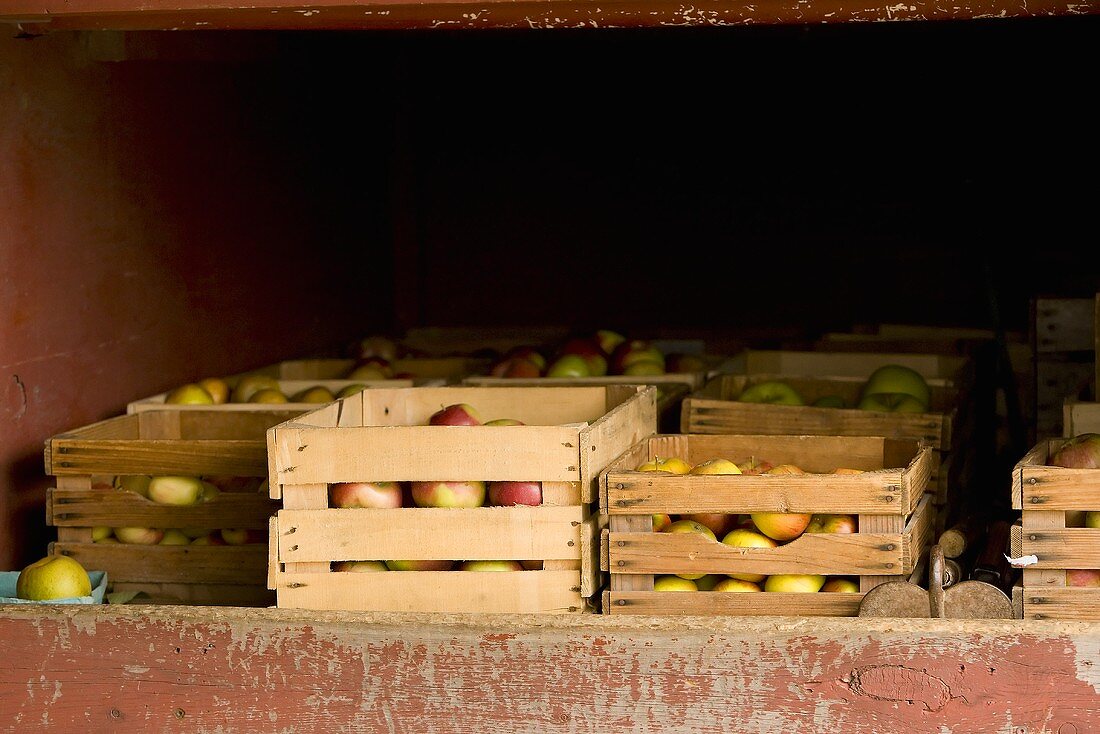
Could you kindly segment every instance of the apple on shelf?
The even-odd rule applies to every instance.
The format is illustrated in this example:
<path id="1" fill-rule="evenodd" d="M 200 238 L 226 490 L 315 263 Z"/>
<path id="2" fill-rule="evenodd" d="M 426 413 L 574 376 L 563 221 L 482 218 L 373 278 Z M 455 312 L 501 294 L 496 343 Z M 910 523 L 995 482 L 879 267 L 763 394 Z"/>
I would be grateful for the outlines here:
<path id="1" fill-rule="evenodd" d="M 216 402 L 213 396 L 201 385 L 197 383 L 186 383 L 173 389 L 166 394 L 164 402 L 167 404 L 178 405 L 212 405 Z"/>
<path id="2" fill-rule="evenodd" d="M 628 339 L 618 344 L 611 353 L 608 362 L 608 374 L 615 375 L 638 374 L 663 374 L 665 370 L 665 358 L 664 353 L 649 341 L 641 339 Z M 644 362 L 650 364 L 635 368 L 633 373 L 627 371 L 633 366 Z"/>
<path id="3" fill-rule="evenodd" d="M 20 599 L 32 601 L 48 601 L 88 596 L 92 594 L 91 579 L 87 571 L 79 561 L 69 556 L 58 554 L 44 557 L 24 567 L 18 575 L 16 582 L 16 596 Z"/>
<path id="4" fill-rule="evenodd" d="M 330 506 L 337 508 L 398 508 L 402 506 L 403 489 L 401 483 L 397 482 L 384 481 L 382 482 L 352 482 L 334 483 L 330 485 Z"/>
<path id="5" fill-rule="evenodd" d="M 483 424 L 480 413 L 471 405 L 463 402 L 443 406 L 429 417 L 428 424 L 434 426 L 478 426 Z"/>
<path id="6" fill-rule="evenodd" d="M 1095 469 L 1100 468 L 1100 433 L 1087 432 L 1078 434 L 1064 441 L 1049 457 L 1048 465 L 1076 469 Z"/>
<path id="7" fill-rule="evenodd" d="M 488 483 L 488 504 L 492 506 L 509 506 L 520 505 L 537 506 L 542 504 L 542 483 L 538 481 L 493 481 Z"/>
<path id="8" fill-rule="evenodd" d="M 750 403 L 761 403 L 781 405 L 801 406 L 805 404 L 800 394 L 791 385 L 779 380 L 766 380 L 752 384 L 745 388 L 738 397 L 738 401 Z"/>
<path id="9" fill-rule="evenodd" d="M 859 409 L 889 412 L 928 412 L 931 405 L 931 389 L 926 380 L 918 371 L 904 365 L 888 364 L 877 368 L 871 374 L 862 388 Z"/>
<path id="10" fill-rule="evenodd" d="M 413 481 L 410 485 L 411 496 L 416 507 L 463 508 L 473 508 L 485 506 L 486 496 L 486 482 L 477 480 L 468 481 Z"/>
<path id="11" fill-rule="evenodd" d="M 588 368 L 588 376 L 605 376 L 608 372 L 608 354 L 604 351 L 598 338 L 594 335 L 590 337 L 573 337 L 566 340 L 558 350 L 558 358 L 568 355 L 575 355 L 581 357 L 585 362 Z"/>

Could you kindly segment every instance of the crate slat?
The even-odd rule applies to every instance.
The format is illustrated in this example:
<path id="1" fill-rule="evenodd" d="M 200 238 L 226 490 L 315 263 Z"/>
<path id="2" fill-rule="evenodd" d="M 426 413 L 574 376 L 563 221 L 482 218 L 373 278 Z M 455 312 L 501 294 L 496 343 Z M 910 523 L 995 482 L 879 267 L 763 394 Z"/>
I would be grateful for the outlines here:
<path id="1" fill-rule="evenodd" d="M 267 527 L 268 518 L 280 509 L 278 503 L 271 501 L 265 494 L 222 492 L 212 500 L 195 505 L 181 506 L 159 504 L 132 492 L 118 490 L 49 488 L 47 492 L 48 500 L 47 524 L 60 527 L 85 527 L 102 526 L 125 527 L 143 527 L 247 528 L 262 529 Z"/>
<path id="2" fill-rule="evenodd" d="M 625 614 L 659 616 L 671 615 L 708 616 L 805 616 L 854 617 L 858 615 L 860 603 L 864 595 L 860 593 L 821 592 L 809 593 L 771 592 L 767 593 L 693 592 L 676 593 L 671 592 L 611 590 L 604 594 L 604 608 L 613 610 L 612 614 Z"/>
<path id="3" fill-rule="evenodd" d="M 107 570 L 110 584 L 127 582 L 146 583 L 230 584 L 246 584 L 264 587 L 267 568 L 267 543 L 233 546 L 146 546 L 140 545 L 54 542 L 49 553 L 59 553 L 73 557 L 89 570 Z"/>

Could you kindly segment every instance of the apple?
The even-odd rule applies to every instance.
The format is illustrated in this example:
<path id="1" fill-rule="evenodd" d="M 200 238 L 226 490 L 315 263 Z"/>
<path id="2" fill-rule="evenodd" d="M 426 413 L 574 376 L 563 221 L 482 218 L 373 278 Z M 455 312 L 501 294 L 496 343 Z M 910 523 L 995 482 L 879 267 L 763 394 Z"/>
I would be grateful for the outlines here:
<path id="1" fill-rule="evenodd" d="M 198 385 L 207 391 L 212 398 L 215 404 L 224 404 L 228 402 L 230 393 L 230 387 L 228 383 L 225 379 L 218 377 L 209 377 L 199 380 Z"/>
<path id="2" fill-rule="evenodd" d="M 486 498 L 486 482 L 478 480 L 468 481 L 415 481 L 410 484 L 411 496 L 416 507 L 472 508 L 484 506 Z"/>
<path id="3" fill-rule="evenodd" d="M 653 532 L 664 532 L 671 525 L 673 521 L 670 515 L 666 513 L 658 513 L 652 515 L 653 521 Z"/>
<path id="4" fill-rule="evenodd" d="M 1063 442 L 1049 458 L 1048 465 L 1067 468 L 1084 469 L 1093 469 L 1100 468 L 1100 433 L 1088 432 L 1079 434 Z"/>
<path id="5" fill-rule="evenodd" d="M 834 514 L 823 513 L 819 514 L 813 514 L 810 522 L 805 529 L 804 533 L 827 533 L 848 534 L 857 532 L 858 524 L 858 516 L 851 514 Z"/>
<path id="6" fill-rule="evenodd" d="M 148 487 L 148 498 L 154 502 L 166 505 L 184 506 L 197 504 L 202 501 L 205 490 L 204 482 L 199 478 L 194 476 L 178 476 L 167 475 L 153 477 L 150 481 Z"/>
<path id="7" fill-rule="evenodd" d="M 1066 571 L 1066 585 L 1073 587 L 1100 587 L 1100 569 L 1071 569 Z"/>
<path id="8" fill-rule="evenodd" d="M 514 571 L 521 571 L 525 570 L 521 563 L 515 560 L 468 560 L 461 563 L 458 570 L 465 571 L 495 572 Z"/>
<path id="9" fill-rule="evenodd" d="M 653 459 L 643 463 L 636 468 L 637 471 L 651 471 L 666 472 L 676 474 L 688 474 L 691 470 L 692 464 L 679 457 L 656 457 Z"/>
<path id="10" fill-rule="evenodd" d="M 498 418 L 486 422 L 482 425 L 489 426 L 521 426 L 526 424 L 521 421 L 513 418 Z"/>
<path id="11" fill-rule="evenodd" d="M 370 335 L 352 344 L 347 350 L 347 355 L 356 360 L 367 359 L 373 357 L 378 357 L 391 362 L 398 357 L 398 345 L 390 338 L 383 335 Z"/>
<path id="12" fill-rule="evenodd" d="M 506 378 L 535 378 L 543 375 L 543 368 L 531 358 L 520 356 L 512 356 L 510 357 L 503 357 L 493 363 L 489 370 L 490 376 Z"/>
<path id="13" fill-rule="evenodd" d="M 736 515 L 724 513 L 693 513 L 683 515 L 682 518 L 696 522 L 705 526 L 713 532 L 716 538 L 724 536 L 728 532 L 733 529 L 736 521 Z"/>
<path id="14" fill-rule="evenodd" d="M 619 375 L 626 374 L 626 370 L 631 364 L 641 361 L 649 361 L 659 363 L 663 369 L 665 362 L 665 355 L 648 340 L 636 339 L 629 339 L 618 344 L 612 351 L 608 359 L 608 374 Z"/>
<path id="15" fill-rule="evenodd" d="M 358 360 L 346 374 L 350 375 L 358 373 L 363 374 L 376 372 L 382 375 L 381 379 L 390 379 L 394 377 L 394 370 L 390 360 L 384 358 L 379 356 L 372 356 Z M 347 378 L 350 379 L 359 379 L 357 378 Z"/>
<path id="16" fill-rule="evenodd" d="M 717 542 L 717 538 L 712 529 L 701 523 L 688 519 L 678 519 L 672 523 L 664 532 L 671 533 L 693 533 L 701 535 Z M 701 578 L 707 574 L 699 573 L 685 573 L 676 575 L 684 579 L 694 580 Z"/>
<path id="17" fill-rule="evenodd" d="M 636 361 L 624 368 L 622 375 L 631 376 L 661 375 L 666 374 L 666 369 L 663 361 L 645 359 Z"/>
<path id="18" fill-rule="evenodd" d="M 767 512 L 751 513 L 753 523 L 760 532 L 768 537 L 781 542 L 787 542 L 800 536 L 807 528 L 812 518 L 812 513 L 789 513 Z"/>
<path id="19" fill-rule="evenodd" d="M 928 407 L 918 399 L 905 393 L 875 393 L 862 396 L 857 406 L 861 410 L 901 413 L 918 413 L 927 412 Z"/>
<path id="20" fill-rule="evenodd" d="M 290 397 L 290 402 L 297 403 L 327 403 L 335 400 L 336 396 L 330 389 L 324 386 L 318 385 L 299 391 Z"/>
<path id="21" fill-rule="evenodd" d="M 191 541 L 191 545 L 210 545 L 223 546 L 228 544 L 221 537 L 220 533 L 209 533 L 196 537 Z"/>
<path id="22" fill-rule="evenodd" d="M 400 482 L 386 481 L 379 482 L 351 482 L 333 483 L 329 485 L 330 506 L 336 508 L 397 508 L 402 507 L 402 488 Z"/>
<path id="23" fill-rule="evenodd" d="M 354 380 L 377 381 L 390 379 L 392 373 L 377 363 L 370 363 L 354 366 L 344 377 L 344 379 Z"/>
<path id="24" fill-rule="evenodd" d="M 113 529 L 114 536 L 123 544 L 151 545 L 158 544 L 163 537 L 164 531 L 158 528 L 140 527 L 117 527 Z"/>
<path id="25" fill-rule="evenodd" d="M 715 574 L 707 574 L 695 581 L 698 591 L 712 591 L 725 577 Z"/>
<path id="26" fill-rule="evenodd" d="M 146 475 L 121 475 L 116 478 L 116 484 L 120 490 L 125 491 L 133 492 L 147 498 L 149 497 L 148 487 L 153 477 Z"/>
<path id="27" fill-rule="evenodd" d="M 784 382 L 776 380 L 765 380 L 751 385 L 745 388 L 737 399 L 741 402 L 799 406 L 805 405 L 801 395 L 792 387 Z"/>
<path id="28" fill-rule="evenodd" d="M 540 374 L 546 370 L 548 363 L 546 356 L 537 347 L 530 345 L 517 345 L 507 350 L 504 355 L 504 358 L 516 358 L 525 359 L 532 362 L 538 367 Z"/>
<path id="29" fill-rule="evenodd" d="M 251 528 L 222 528 L 220 531 L 221 539 L 228 545 L 240 545 L 266 543 L 267 541 L 266 533 L 260 530 Z"/>
<path id="30" fill-rule="evenodd" d="M 332 570 L 336 572 L 381 572 L 390 571 L 383 561 L 338 561 L 333 563 Z"/>
<path id="31" fill-rule="evenodd" d="M 767 577 L 763 588 L 765 592 L 788 592 L 815 593 L 820 591 L 826 580 L 825 575 L 811 574 L 773 574 Z"/>
<path id="32" fill-rule="evenodd" d="M 272 388 L 262 388 L 252 393 L 247 402 L 251 404 L 265 404 L 288 403 L 289 399 L 280 389 Z"/>
<path id="33" fill-rule="evenodd" d="M 210 534 L 210 530 L 206 528 L 185 527 L 180 529 L 188 538 L 193 540 L 204 536 Z"/>
<path id="34" fill-rule="evenodd" d="M 734 547 L 745 547 L 774 548 L 779 544 L 771 538 L 755 530 L 737 528 L 727 533 L 722 539 L 721 543 Z M 740 573 L 727 574 L 730 578 L 739 579 L 756 583 L 762 582 L 766 578 L 763 574 Z"/>
<path id="35" fill-rule="evenodd" d="M 470 404 L 463 402 L 443 406 L 428 418 L 428 425 L 439 426 L 475 426 L 482 425 L 482 420 L 478 411 Z"/>
<path id="36" fill-rule="evenodd" d="M 1087 511 L 1085 514 L 1084 523 L 1084 527 L 1093 528 L 1100 528 L 1100 511 Z"/>
<path id="37" fill-rule="evenodd" d="M 590 337 L 574 337 L 567 340 L 560 348 L 558 352 L 559 355 L 575 354 L 581 356 L 588 364 L 590 376 L 603 376 L 607 374 L 608 366 L 607 355 L 596 336 Z"/>
<path id="38" fill-rule="evenodd" d="M 618 345 L 626 341 L 626 337 L 617 331 L 605 329 L 600 329 L 595 332 L 595 337 L 605 355 L 611 355 Z"/>
<path id="39" fill-rule="evenodd" d="M 589 377 L 593 375 L 588 360 L 583 356 L 576 354 L 563 354 L 550 363 L 546 371 L 546 376 L 553 378 L 568 377 L 572 378 L 583 377 Z"/>
<path id="40" fill-rule="evenodd" d="M 655 577 L 653 591 L 666 591 L 675 592 L 698 591 L 698 587 L 695 581 L 678 576 L 670 575 L 664 575 Z"/>
<path id="41" fill-rule="evenodd" d="M 214 484 L 206 480 L 200 480 L 203 487 L 202 495 L 200 499 L 201 502 L 208 502 L 214 500 L 221 494 L 221 490 Z"/>
<path id="42" fill-rule="evenodd" d="M 917 399 L 926 408 L 931 404 L 931 390 L 925 378 L 915 369 L 899 364 L 886 364 L 873 371 L 864 385 L 862 392 L 863 396 L 878 394 L 907 394 Z"/>
<path id="43" fill-rule="evenodd" d="M 665 366 L 668 373 L 678 374 L 704 372 L 707 370 L 707 366 L 703 359 L 698 355 L 682 353 L 669 353 L 665 359 Z"/>
<path id="44" fill-rule="evenodd" d="M 261 389 L 272 389 L 279 390 L 280 386 L 278 380 L 268 375 L 256 374 L 243 375 L 238 381 L 231 392 L 231 401 L 235 403 L 247 403 L 255 392 Z"/>
<path id="45" fill-rule="evenodd" d="M 743 473 L 735 462 L 725 458 L 718 457 L 706 460 L 697 464 L 692 467 L 689 473 L 696 475 L 738 475 Z"/>
<path id="46" fill-rule="evenodd" d="M 737 465 L 743 475 L 762 475 L 774 467 L 771 462 L 759 460 L 755 457 L 749 457 L 751 458 L 743 462 L 738 462 Z"/>
<path id="47" fill-rule="evenodd" d="M 827 579 L 820 589 L 821 592 L 859 593 L 859 583 L 851 578 L 842 577 L 832 577 Z"/>
<path id="48" fill-rule="evenodd" d="M 839 395 L 832 394 L 819 397 L 811 404 L 815 407 L 830 408 L 845 408 L 846 404 L 843 397 Z"/>
<path id="49" fill-rule="evenodd" d="M 112 528 L 105 526 L 96 526 L 92 528 L 92 542 L 99 542 L 112 536 Z"/>
<path id="50" fill-rule="evenodd" d="M 216 404 L 214 399 L 207 390 L 197 383 L 187 383 L 173 389 L 166 394 L 164 402 L 167 404 Z"/>
<path id="51" fill-rule="evenodd" d="M 451 560 L 388 560 L 383 562 L 390 571 L 449 571 L 453 569 L 455 562 Z"/>
<path id="52" fill-rule="evenodd" d="M 26 566 L 20 571 L 16 581 L 16 598 L 34 601 L 45 601 L 90 596 L 92 592 L 91 578 L 80 562 L 70 556 L 60 555 L 49 555 Z"/>
<path id="53" fill-rule="evenodd" d="M 804 470 L 797 466 L 792 464 L 784 463 L 772 467 L 763 472 L 764 474 L 773 475 L 802 475 L 806 473 Z"/>
<path id="54" fill-rule="evenodd" d="M 760 592 L 762 588 L 756 583 L 737 578 L 728 577 L 718 582 L 713 589 L 715 592 Z"/>
<path id="55" fill-rule="evenodd" d="M 162 538 L 158 544 L 161 545 L 189 545 L 192 539 L 190 538 L 179 529 L 175 528 L 165 530 Z"/>
<path id="56" fill-rule="evenodd" d="M 336 393 L 336 398 L 341 399 L 349 397 L 363 391 L 368 388 L 366 385 L 361 383 L 354 383 L 344 387 Z"/>
<path id="57" fill-rule="evenodd" d="M 488 505 L 499 506 L 527 505 L 534 506 L 542 505 L 542 483 L 538 481 L 492 481 L 487 484 Z"/>

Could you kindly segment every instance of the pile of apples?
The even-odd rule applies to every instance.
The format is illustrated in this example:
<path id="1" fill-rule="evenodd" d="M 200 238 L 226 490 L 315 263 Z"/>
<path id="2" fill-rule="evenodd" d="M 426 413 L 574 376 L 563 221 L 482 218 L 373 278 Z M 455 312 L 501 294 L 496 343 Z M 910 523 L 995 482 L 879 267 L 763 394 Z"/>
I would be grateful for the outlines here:
<path id="1" fill-rule="evenodd" d="M 1073 469 L 1100 469 L 1100 433 L 1080 433 L 1065 440 L 1048 458 L 1047 465 Z M 1070 569 L 1066 571 L 1066 586 L 1100 588 L 1100 569 Z M 1067 512 L 1066 526 L 1073 527 L 1100 528 L 1100 510 L 1092 511 L 1075 512 L 1071 518 Z"/>
<path id="2" fill-rule="evenodd" d="M 705 367 L 700 359 L 693 355 L 677 353 L 667 355 L 650 340 L 628 338 L 616 331 L 603 329 L 589 335 L 571 337 L 555 347 L 544 349 L 529 345 L 516 346 L 494 361 L 489 370 L 490 376 L 531 378 L 536 377 L 597 377 L 609 375 L 643 376 L 702 371 Z"/>
<path id="3" fill-rule="evenodd" d="M 475 508 L 493 506 L 542 505 L 542 481 L 502 481 L 456 480 L 452 481 L 367 481 L 330 483 L 329 488 L 329 505 L 335 508 L 361 508 L 394 509 L 411 507 L 428 508 Z M 465 561 L 449 560 L 356 560 L 334 562 L 333 571 L 369 572 L 376 571 L 448 571 L 453 570 L 476 571 L 511 571 L 536 570 L 542 567 L 542 561 L 490 560 Z M 434 426 L 508 426 L 525 425 L 521 421 L 508 417 L 484 421 L 479 411 L 469 403 L 454 403 L 442 407 L 429 417 L 427 424 Z"/>
<path id="4" fill-rule="evenodd" d="M 926 413 L 931 409 L 931 390 L 925 378 L 917 371 L 904 365 L 890 364 L 876 369 L 868 378 L 862 389 L 859 402 L 853 406 L 846 404 L 841 395 L 823 395 L 811 403 L 812 407 L 849 408 L 881 412 Z M 737 399 L 742 402 L 798 406 L 808 405 L 802 396 L 789 384 L 781 380 L 765 380 L 747 387 Z"/>
<path id="5" fill-rule="evenodd" d="M 320 384 L 305 388 L 291 395 L 284 393 L 278 379 L 267 375 L 251 374 L 240 378 L 232 388 L 226 379 L 216 377 L 206 378 L 194 383 L 187 383 L 171 390 L 165 397 L 165 404 L 218 405 L 228 403 L 313 403 L 322 404 L 352 395 L 366 388 L 364 384 L 351 384 L 335 393 L 327 387 Z M 351 379 L 385 379 L 370 377 L 357 377 Z"/>
<path id="6" fill-rule="evenodd" d="M 805 533 L 855 533 L 858 529 L 858 517 L 850 514 L 828 514 L 759 512 L 748 514 L 707 513 L 678 515 L 653 514 L 654 532 L 695 533 L 730 546 L 772 548 L 791 542 Z M 658 576 L 654 582 L 654 591 L 780 592 L 859 592 L 858 580 L 850 577 L 813 574 L 773 574 L 767 576 L 747 573 L 723 575 L 686 573 Z M 740 462 L 722 457 L 712 458 L 694 465 L 679 457 L 659 457 L 638 466 L 636 470 L 702 475 L 807 474 L 795 464 L 772 464 L 753 457 Z M 830 474 L 860 474 L 861 470 L 839 467 Z"/>
<path id="7" fill-rule="evenodd" d="M 173 506 L 189 506 L 211 501 L 223 491 L 236 492 L 248 491 L 267 492 L 266 481 L 258 478 L 170 475 L 151 476 L 145 475 L 123 475 L 115 478 L 113 486 L 116 490 L 132 492 L 158 504 Z M 165 545 L 241 545 L 266 542 L 266 532 L 248 528 L 172 528 L 95 526 L 92 530 L 93 542 L 100 544 Z"/>

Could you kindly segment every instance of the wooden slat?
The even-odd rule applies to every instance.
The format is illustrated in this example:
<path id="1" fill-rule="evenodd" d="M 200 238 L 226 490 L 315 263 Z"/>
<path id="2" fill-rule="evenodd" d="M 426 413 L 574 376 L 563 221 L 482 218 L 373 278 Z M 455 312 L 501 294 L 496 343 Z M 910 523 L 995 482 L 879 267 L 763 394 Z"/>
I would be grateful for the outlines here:
<path id="1" fill-rule="evenodd" d="M 1074 469 L 1046 465 L 1047 459 L 1063 439 L 1052 439 L 1039 443 L 1014 467 L 1014 507 L 1021 509 L 1097 510 L 1100 498 L 1100 469 Z"/>
<path id="2" fill-rule="evenodd" d="M 139 596 L 128 602 L 127 606 L 159 607 L 170 605 L 237 607 L 274 607 L 276 602 L 276 594 L 259 585 L 234 583 L 229 584 L 199 583 L 120 582 L 111 584 L 111 592 L 142 592 Z"/>
<path id="3" fill-rule="evenodd" d="M 839 466 L 867 470 L 889 468 L 903 468 L 917 453 L 917 441 L 901 441 L 896 445 L 906 447 L 908 452 L 903 461 L 893 465 L 883 463 L 887 440 L 881 437 L 849 437 L 843 436 L 741 434 L 735 435 L 673 434 L 655 436 L 649 439 L 646 458 L 679 456 L 692 464 L 720 456 L 739 462 L 755 457 L 776 465 L 785 463 L 794 464 L 808 472 L 830 472 Z"/>
<path id="4" fill-rule="evenodd" d="M 610 563 L 610 554 L 607 555 L 606 563 L 600 564 L 610 571 L 609 588 L 613 591 L 653 591 L 654 578 L 652 574 L 645 575 L 620 573 L 620 566 Z M 608 518 L 608 544 L 611 534 L 653 534 L 653 519 L 651 514 L 626 516 L 612 515 Z"/>
<path id="5" fill-rule="evenodd" d="M 168 393 L 161 393 L 127 403 L 127 413 L 192 411 L 243 412 L 281 412 L 302 413 L 314 410 L 318 407 L 318 403 L 289 402 L 279 403 L 253 403 L 229 402 L 218 405 L 165 404 Z M 318 386 L 327 388 L 335 395 L 347 386 L 363 384 L 369 389 L 380 388 L 394 388 L 413 387 L 414 383 L 412 379 L 365 380 L 330 379 L 326 380 L 310 380 L 279 380 L 279 390 L 289 398 L 302 390 Z"/>
<path id="6" fill-rule="evenodd" d="M 138 416 L 141 439 L 179 439 L 183 438 L 183 432 L 181 416 L 176 411 L 164 410 L 155 410 Z M 245 436 L 237 435 L 236 438 L 245 438 Z"/>
<path id="7" fill-rule="evenodd" d="M 1029 517 L 1025 515 L 1025 526 L 1022 533 L 1022 555 L 1037 555 L 1038 563 L 1029 568 L 1044 569 L 1100 569 L 1100 529 L 1088 528 L 1055 528 L 1044 530 L 1036 528 Z"/>
<path id="8" fill-rule="evenodd" d="M 215 499 L 194 505 L 178 506 L 159 504 L 134 493 L 120 490 L 75 490 L 58 488 L 50 490 L 51 502 L 46 524 L 62 527 L 108 526 L 174 528 L 190 527 L 199 528 L 245 528 L 262 529 L 267 527 L 268 518 L 278 510 L 279 504 L 270 500 L 266 495 L 248 493 L 222 492 Z"/>
<path id="9" fill-rule="evenodd" d="M 1066 400 L 1063 406 L 1063 437 L 1071 437 L 1085 433 L 1100 433 L 1100 402 L 1082 402 L 1074 400 Z"/>
<path id="10" fill-rule="evenodd" d="M 739 616 L 856 617 L 864 594 L 827 592 L 807 593 L 757 592 L 738 593 L 720 592 L 692 592 L 614 591 L 609 592 L 604 612 L 613 615 L 623 614 L 663 616 Z"/>
<path id="11" fill-rule="evenodd" d="M 607 386 L 534 387 L 509 385 L 489 387 L 462 386 L 424 387 L 400 390 L 374 390 L 364 393 L 365 413 L 369 425 L 425 425 L 432 414 L 447 405 L 465 402 L 474 407 L 485 421 L 501 418 L 515 418 L 530 426 L 546 426 L 595 421 L 607 412 L 605 404 Z"/>
<path id="12" fill-rule="evenodd" d="M 279 530 L 279 523 L 278 512 L 269 517 L 268 536 L 267 581 L 267 589 L 274 590 L 277 588 L 276 577 L 277 572 L 282 570 L 278 560 L 278 547 L 280 535 Z"/>
<path id="13" fill-rule="evenodd" d="M 599 497 L 601 472 L 632 446 L 657 432 L 656 388 L 648 387 L 634 394 L 622 403 L 615 405 L 603 416 L 588 427 L 579 431 L 579 455 L 581 479 L 582 501 L 588 503 L 597 501 Z"/>
<path id="14" fill-rule="evenodd" d="M 571 505 L 582 505 L 580 482 L 554 482 L 542 481 L 542 490 L 543 504 L 560 506 Z"/>
<path id="15" fill-rule="evenodd" d="M 283 510 L 278 517 L 282 531 L 279 544 L 279 561 L 284 562 L 411 559 L 422 560 L 499 560 L 580 559 L 580 525 L 584 520 L 581 507 L 516 506 L 512 507 L 364 509 Z"/>
<path id="16" fill-rule="evenodd" d="M 859 534 L 881 534 L 889 536 L 904 533 L 905 518 L 900 515 L 875 515 L 859 513 L 858 519 Z M 859 581 L 861 593 L 865 593 L 877 586 L 890 581 L 897 580 L 897 576 L 892 574 L 902 573 L 903 569 L 897 569 L 888 574 L 870 575 L 871 574 L 861 575 Z M 907 574 L 911 568 L 903 571 Z"/>
<path id="17" fill-rule="evenodd" d="M 582 597 L 589 598 L 598 594 L 602 586 L 601 562 L 600 557 L 601 547 L 600 538 L 606 519 L 599 515 L 592 515 L 582 523 L 580 537 L 581 535 L 580 593 Z"/>
<path id="18" fill-rule="evenodd" d="M 581 377 L 497 377 L 481 375 L 472 375 L 462 379 L 462 384 L 474 386 L 598 386 L 624 384 L 629 385 L 687 385 L 691 390 L 700 387 L 706 382 L 706 372 L 692 372 L 690 373 L 670 373 L 644 376 L 612 375 Z"/>
<path id="19" fill-rule="evenodd" d="M 1013 509 L 1024 509 L 1024 493 L 1025 479 L 1024 474 L 1025 468 L 1030 475 L 1038 467 L 1045 466 L 1049 456 L 1049 441 L 1044 439 L 1029 450 L 1025 455 L 1014 467 L 1012 477 L 1012 503 Z"/>
<path id="20" fill-rule="evenodd" d="M 211 440 L 232 439 L 265 440 L 267 429 L 301 415 L 301 411 L 278 409 L 277 405 L 273 410 L 253 413 L 249 412 L 224 412 L 216 410 L 201 410 L 182 412 L 175 411 L 181 428 L 182 438 L 192 440 Z M 141 419 L 149 417 L 151 413 L 143 413 Z M 164 411 L 170 414 L 174 411 Z"/>
<path id="21" fill-rule="evenodd" d="M 305 573 L 277 574 L 279 608 L 293 609 L 425 612 L 534 613 L 583 613 L 587 607 L 577 588 L 576 571 L 451 572 L 407 571 L 365 574 L 352 572 L 319 574 Z"/>
<path id="22" fill-rule="evenodd" d="M 910 573 L 914 570 L 922 555 L 927 555 L 927 550 L 938 536 L 936 507 L 932 493 L 925 494 L 907 522 L 903 531 L 902 560 L 902 573 Z"/>
<path id="23" fill-rule="evenodd" d="M 1025 579 L 1025 586 L 1023 590 L 1023 619 L 1030 620 L 1100 621 L 1100 588 L 1032 588 Z"/>
<path id="24" fill-rule="evenodd" d="M 851 534 L 804 534 L 794 540 L 774 548 L 734 547 L 691 533 L 620 532 L 612 529 L 609 535 L 609 566 L 612 574 L 653 574 L 706 573 L 722 574 L 745 573 L 768 575 L 777 574 L 822 574 L 845 575 L 880 574 L 907 574 L 912 568 L 902 568 L 902 534 L 864 532 Z"/>
<path id="25" fill-rule="evenodd" d="M 46 472 L 55 476 L 81 474 L 169 474 L 267 476 L 266 444 L 262 441 L 250 440 L 114 440 L 53 439 L 52 457 Z"/>
<path id="26" fill-rule="evenodd" d="M 51 553 L 62 553 L 77 559 L 87 570 L 103 570 L 107 572 L 109 584 L 124 582 L 184 583 L 201 584 L 253 584 L 261 588 L 265 586 L 268 548 L 266 543 L 232 546 L 144 546 L 120 544 L 72 543 L 51 543 Z"/>
<path id="27" fill-rule="evenodd" d="M 877 368 L 889 364 L 900 364 L 916 370 L 927 378 L 957 379 L 967 365 L 968 358 L 948 355 L 880 352 L 830 352 L 787 350 L 756 350 L 750 349 L 734 358 L 737 371 L 746 374 L 769 374 L 832 377 L 866 377 Z"/>
<path id="28" fill-rule="evenodd" d="M 1058 510 L 1025 510 L 1022 514 L 1021 555 L 1024 547 L 1024 539 L 1027 534 L 1035 532 L 1048 532 L 1064 530 L 1066 520 L 1064 511 Z M 1021 575 L 1026 592 L 1066 586 L 1065 567 L 1053 570 L 1033 567 L 1025 567 Z M 1028 603 L 1025 598 L 1025 610 Z"/>

